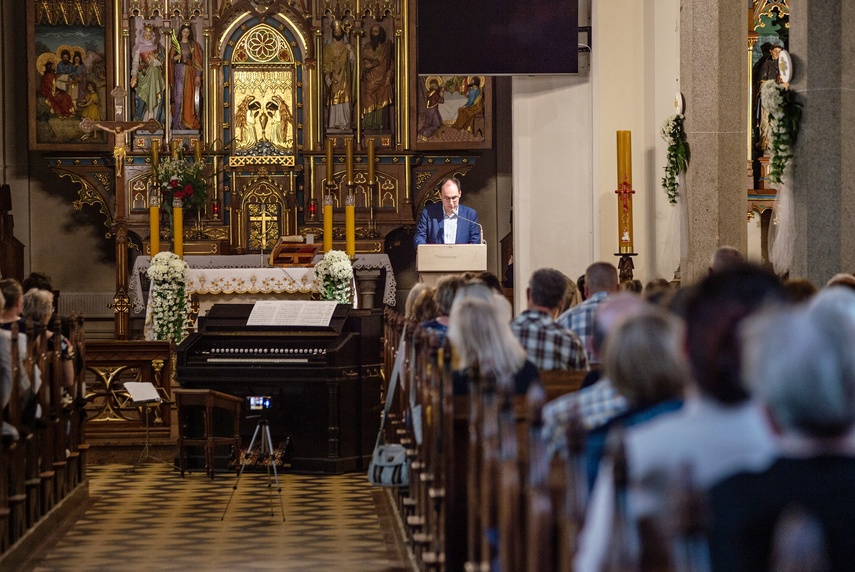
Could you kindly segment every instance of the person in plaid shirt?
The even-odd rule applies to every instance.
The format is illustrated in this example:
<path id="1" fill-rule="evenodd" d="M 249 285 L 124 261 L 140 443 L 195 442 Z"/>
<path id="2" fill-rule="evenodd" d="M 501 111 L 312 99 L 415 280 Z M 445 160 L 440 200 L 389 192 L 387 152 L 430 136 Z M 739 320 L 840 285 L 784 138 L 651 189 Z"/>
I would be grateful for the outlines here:
<path id="1" fill-rule="evenodd" d="M 576 333 L 582 341 L 586 350 L 589 364 L 593 365 L 599 362 L 594 354 L 592 342 L 594 317 L 597 309 L 602 302 L 611 294 L 618 291 L 618 274 L 615 266 L 607 262 L 597 262 L 587 267 L 585 275 L 585 301 L 578 305 L 569 309 L 556 320 L 559 325 Z"/>
<path id="2" fill-rule="evenodd" d="M 567 278 L 559 271 L 549 268 L 536 271 L 531 277 L 527 291 L 528 308 L 512 321 L 511 326 L 514 334 L 526 350 L 529 358 L 540 370 L 588 370 L 588 362 L 585 350 L 579 337 L 570 331 L 557 325 L 554 318 L 561 306 L 567 287 Z"/>

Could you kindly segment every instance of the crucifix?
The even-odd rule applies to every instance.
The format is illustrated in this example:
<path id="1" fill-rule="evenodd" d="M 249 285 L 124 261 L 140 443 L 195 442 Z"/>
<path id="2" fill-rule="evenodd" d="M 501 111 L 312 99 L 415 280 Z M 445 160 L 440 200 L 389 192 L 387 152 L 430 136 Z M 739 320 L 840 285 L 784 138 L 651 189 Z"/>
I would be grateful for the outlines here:
<path id="1" fill-rule="evenodd" d="M 124 162 L 126 154 L 127 134 L 143 128 L 153 133 L 163 127 L 154 119 L 145 122 L 135 121 L 123 121 L 125 89 L 118 85 L 111 93 L 114 99 L 115 121 L 94 121 L 87 118 L 80 123 L 80 129 L 85 133 L 91 133 L 97 129 L 113 134 L 114 139 L 115 177 L 114 181 L 115 199 L 115 211 L 113 219 L 113 232 L 116 238 L 116 292 L 110 307 L 114 310 L 115 318 L 114 324 L 116 339 L 128 339 L 130 303 L 128 295 L 128 265 L 127 210 L 125 186 L 123 178 Z"/>

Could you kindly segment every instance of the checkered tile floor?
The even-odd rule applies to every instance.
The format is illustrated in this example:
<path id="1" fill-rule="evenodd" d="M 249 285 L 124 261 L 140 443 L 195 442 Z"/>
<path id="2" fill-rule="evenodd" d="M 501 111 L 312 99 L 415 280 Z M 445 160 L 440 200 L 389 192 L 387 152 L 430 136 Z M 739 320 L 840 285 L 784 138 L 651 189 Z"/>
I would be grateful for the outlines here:
<path id="1" fill-rule="evenodd" d="M 170 466 L 154 463 L 127 474 L 128 465 L 110 465 L 89 467 L 91 508 L 32 569 L 38 571 L 136 570 L 285 571 L 386 572 L 407 570 L 405 560 L 389 541 L 388 520 L 377 512 L 376 496 L 381 493 L 370 486 L 362 473 L 337 476 L 279 475 L 285 518 L 284 523 L 274 480 L 266 474 L 245 472 L 237 483 L 234 474 L 218 475 L 213 481 L 200 472 L 187 475 L 183 480 Z M 234 496 L 224 516 L 226 505 L 232 492 Z"/>

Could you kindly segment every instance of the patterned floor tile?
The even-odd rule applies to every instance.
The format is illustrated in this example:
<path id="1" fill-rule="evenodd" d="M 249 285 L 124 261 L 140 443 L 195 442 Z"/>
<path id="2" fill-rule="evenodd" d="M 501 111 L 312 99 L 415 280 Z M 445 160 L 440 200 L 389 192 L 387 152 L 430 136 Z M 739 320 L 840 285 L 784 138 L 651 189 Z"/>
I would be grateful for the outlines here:
<path id="1" fill-rule="evenodd" d="M 385 544 L 370 484 L 362 473 L 333 476 L 279 474 L 281 499 L 274 480 L 263 473 L 244 473 L 238 481 L 233 475 L 219 475 L 213 480 L 200 473 L 181 478 L 170 466 L 149 463 L 128 474 L 125 465 L 94 466 L 89 469 L 91 508 L 33 568 L 36 572 L 107 570 L 209 570 L 286 571 L 387 572 L 408 570 L 406 562 L 400 561 L 395 549 Z"/>

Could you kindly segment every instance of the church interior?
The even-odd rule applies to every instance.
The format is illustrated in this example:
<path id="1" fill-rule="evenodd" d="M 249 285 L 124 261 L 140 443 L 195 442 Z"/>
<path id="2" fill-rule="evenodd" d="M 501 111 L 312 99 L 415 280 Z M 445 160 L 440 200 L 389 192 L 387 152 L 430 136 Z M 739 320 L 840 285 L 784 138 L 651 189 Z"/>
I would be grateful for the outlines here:
<path id="1" fill-rule="evenodd" d="M 597 262 L 615 270 L 614 292 L 657 285 L 693 294 L 669 308 L 685 319 L 723 251 L 776 278 L 820 290 L 833 283 L 855 286 L 855 228 L 849 221 L 853 102 L 845 56 L 855 42 L 844 33 L 855 12 L 845 0 L 547 0 L 456 3 L 445 0 L 41 0 L 0 3 L 0 236 L 3 439 L 0 461 L 0 569 L 103 569 L 125 561 L 129 569 L 438 570 L 704 570 L 705 530 L 718 542 L 716 527 L 698 516 L 695 492 L 722 499 L 731 489 L 684 481 L 675 525 L 662 534 L 631 518 L 634 450 L 600 436 L 612 476 L 603 492 L 584 485 L 577 421 L 585 398 L 574 398 L 562 457 L 541 440 L 554 401 L 589 389 L 584 375 L 607 367 L 579 333 L 586 359 L 570 368 L 538 367 L 538 391 L 512 393 L 476 347 L 466 351 L 462 329 L 436 334 L 409 310 L 426 282 L 436 316 L 459 315 L 440 293 L 447 273 L 497 277 L 497 312 L 516 323 L 534 304 L 534 274 L 552 268 L 572 281 L 580 306 L 597 296 Z M 454 180 L 460 207 L 477 214 L 477 263 L 459 257 L 446 269 L 441 252 L 413 245 L 426 210 L 444 203 L 446 182 Z M 19 318 L 13 283 L 23 285 L 22 308 L 39 304 L 26 285 L 51 292 L 54 317 L 37 324 Z M 371 483 L 381 436 L 405 459 L 383 487 Z M 324 278 L 328 252 L 343 252 L 348 274 L 337 299 Z M 184 269 L 176 299 L 162 293 L 171 264 Z M 589 515 L 610 540 L 612 557 L 597 556 L 598 531 L 584 526 Z M 686 379 L 699 376 L 687 341 Z M 575 332 L 567 305 L 555 323 Z M 739 313 L 754 303 L 746 286 Z M 467 218 L 443 208 L 456 227 Z M 461 365 L 470 383 L 459 392 Z M 599 522 L 600 501 L 612 518 Z M 715 545 L 712 569 L 723 569 Z M 722 284 L 708 299 L 732 292 Z"/>

